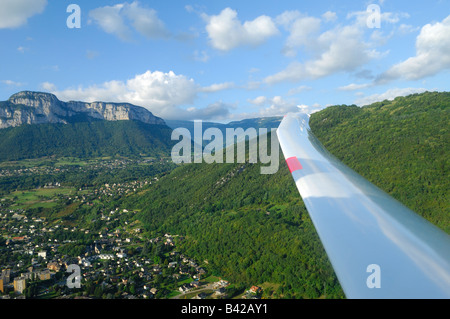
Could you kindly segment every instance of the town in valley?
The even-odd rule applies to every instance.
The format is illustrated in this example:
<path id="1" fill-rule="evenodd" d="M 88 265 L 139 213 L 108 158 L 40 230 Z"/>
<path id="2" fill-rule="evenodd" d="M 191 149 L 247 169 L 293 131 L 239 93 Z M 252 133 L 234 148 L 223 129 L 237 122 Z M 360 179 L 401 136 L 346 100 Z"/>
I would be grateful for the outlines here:
<path id="1" fill-rule="evenodd" d="M 148 185 L 158 182 L 158 176 L 148 176 L 143 179 L 81 187 L 65 186 L 63 181 L 47 182 L 37 188 L 16 190 L 4 193 L 0 198 L 0 253 L 0 298 L 5 299 L 95 299 L 145 299 L 178 298 L 184 299 L 260 298 L 262 290 L 257 286 L 251 286 L 245 291 L 236 291 L 231 283 L 208 271 L 208 260 L 196 260 L 184 254 L 178 245 L 185 240 L 184 235 L 167 233 L 151 238 L 147 237 L 138 221 L 133 218 L 137 211 L 121 207 L 115 207 L 121 197 L 140 192 Z M 66 172 L 109 170 L 115 172 L 126 169 L 131 164 L 129 159 L 104 159 L 91 163 L 64 165 L 56 169 L 44 164 L 15 167 L 1 167 L 0 177 L 28 177 L 34 174 L 46 174 L 54 177 Z M 70 265 L 78 265 L 81 276 L 80 288 L 69 288 L 68 281 L 71 274 L 68 270 Z M 144 165 L 153 165 L 154 161 L 145 161 Z"/>

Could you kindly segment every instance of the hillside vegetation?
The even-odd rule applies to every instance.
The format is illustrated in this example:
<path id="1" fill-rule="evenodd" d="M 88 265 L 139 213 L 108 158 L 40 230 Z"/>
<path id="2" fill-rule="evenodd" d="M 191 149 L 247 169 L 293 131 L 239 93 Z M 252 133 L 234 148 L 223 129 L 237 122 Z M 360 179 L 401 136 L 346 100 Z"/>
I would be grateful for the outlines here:
<path id="1" fill-rule="evenodd" d="M 450 204 L 449 199 L 450 181 L 449 177 L 450 159 L 450 93 L 427 92 L 377 103 L 361 108 L 354 106 L 333 106 L 312 115 L 310 125 L 315 135 L 329 151 L 354 170 L 379 187 L 387 192 L 410 208 L 450 234 Z"/>
<path id="2" fill-rule="evenodd" d="M 147 156 L 170 156 L 171 144 L 171 129 L 165 125 L 148 124 L 138 121 L 101 121 L 79 122 L 64 124 L 49 124 L 23 125 L 19 127 L 0 129 L 0 161 L 36 158 L 45 156 L 68 157 L 77 157 L 82 158 L 119 155 L 132 157 Z"/>
<path id="3" fill-rule="evenodd" d="M 187 236 L 182 245 L 184 251 L 200 260 L 208 260 L 208 265 L 216 274 L 244 287 L 249 285 L 267 283 L 278 284 L 277 289 L 271 292 L 274 298 L 344 298 L 343 293 L 293 181 L 280 154 L 280 169 L 275 175 L 260 175 L 260 164 L 192 164 L 182 165 L 161 179 L 159 183 L 151 186 L 145 192 L 127 199 L 126 205 L 142 210 L 138 217 L 149 235 L 167 232 Z M 333 106 L 312 115 L 310 124 L 314 133 L 331 152 L 349 166 L 423 216 L 449 233 L 448 168 L 449 115 L 450 93 L 425 93 L 374 104 L 363 108 L 355 106 Z"/>
<path id="4" fill-rule="evenodd" d="M 124 207 L 142 210 L 137 218 L 142 222 L 149 236 L 167 232 L 187 236 L 181 245 L 183 252 L 200 260 L 207 260 L 207 267 L 216 275 L 227 279 L 243 289 L 249 285 L 267 283 L 281 284 L 277 290 L 272 292 L 274 298 L 318 298 L 322 296 L 330 298 L 342 298 L 343 294 L 304 205 L 293 183 L 292 177 L 283 162 L 278 173 L 271 175 L 260 175 L 260 164 L 197 164 L 183 165 L 164 177 L 160 181 L 145 192 L 127 199 Z"/>

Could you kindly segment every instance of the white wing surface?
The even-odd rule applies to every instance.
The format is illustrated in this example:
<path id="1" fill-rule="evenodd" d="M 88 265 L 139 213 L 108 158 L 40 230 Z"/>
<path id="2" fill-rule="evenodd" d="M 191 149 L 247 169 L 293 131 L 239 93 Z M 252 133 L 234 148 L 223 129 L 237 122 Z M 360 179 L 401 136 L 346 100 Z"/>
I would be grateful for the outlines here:
<path id="1" fill-rule="evenodd" d="M 288 114 L 281 123 L 277 131 L 278 138 L 286 161 L 299 191 L 347 298 L 370 298 L 427 299 L 450 298 L 450 236 L 418 215 L 350 169 L 325 150 L 314 136 L 309 127 L 309 116 L 305 114 Z"/>

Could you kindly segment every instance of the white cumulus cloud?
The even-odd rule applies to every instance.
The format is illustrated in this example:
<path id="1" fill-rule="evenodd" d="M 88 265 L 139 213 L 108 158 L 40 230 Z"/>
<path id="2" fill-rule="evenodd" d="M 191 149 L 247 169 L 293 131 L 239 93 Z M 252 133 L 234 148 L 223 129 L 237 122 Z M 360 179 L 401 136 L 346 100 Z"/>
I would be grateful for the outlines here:
<path id="1" fill-rule="evenodd" d="M 290 33 L 289 37 L 287 38 L 283 53 L 288 56 L 296 56 L 296 49 L 300 47 L 310 48 L 311 44 L 315 43 L 315 39 L 318 35 L 320 30 L 321 22 L 319 18 L 302 15 L 299 11 L 287 11 L 277 17 L 276 21 L 280 24 L 284 26 Z"/>
<path id="2" fill-rule="evenodd" d="M 450 15 L 442 21 L 425 25 L 422 29 L 416 40 L 416 55 L 405 60 L 393 66 L 388 70 L 380 75 L 377 80 L 378 83 L 383 83 L 400 78 L 408 80 L 418 80 L 426 77 L 435 75 L 443 70 L 450 68 Z"/>
<path id="3" fill-rule="evenodd" d="M 265 83 L 272 84 L 287 81 L 297 82 L 301 80 L 316 79 L 340 72 L 350 72 L 355 71 L 360 67 L 371 60 L 375 55 L 373 50 L 371 50 L 369 45 L 363 41 L 363 32 L 359 27 L 352 25 L 346 26 L 338 26 L 322 33 L 314 41 L 310 40 L 308 46 L 315 52 L 314 57 L 304 62 L 295 61 L 289 64 L 287 68 L 275 74 L 265 78 Z"/>
<path id="4" fill-rule="evenodd" d="M 100 28 L 107 33 L 113 34 L 123 40 L 130 40 L 131 36 L 131 29 L 126 25 L 123 17 L 121 11 L 125 5 L 122 4 L 118 4 L 113 6 L 107 6 L 94 9 L 89 12 L 89 17 L 93 19 L 100 27 Z"/>
<path id="5" fill-rule="evenodd" d="M 428 91 L 424 88 L 392 88 L 394 89 L 390 89 L 383 93 L 375 94 L 357 99 L 354 103 L 360 106 L 369 105 L 373 103 L 382 101 L 387 100 L 392 100 L 399 96 L 405 96 L 417 93 L 422 93 L 426 91 Z"/>
<path id="6" fill-rule="evenodd" d="M 148 38 L 157 38 L 161 37 L 163 38 L 169 36 L 169 33 L 165 26 L 163 22 L 158 18 L 157 13 L 154 9 L 147 9 L 139 6 L 138 2 L 134 2 L 130 4 L 126 4 L 124 9 L 124 13 L 131 22 L 133 26 L 137 31 L 143 35 Z"/>
<path id="7" fill-rule="evenodd" d="M 158 71 L 153 72 L 148 71 L 143 74 L 138 75 L 134 78 L 127 81 L 126 86 L 128 91 L 124 96 L 125 100 L 133 101 L 139 105 L 149 105 L 162 110 L 165 108 L 183 104 L 192 104 L 196 96 L 197 86 L 192 78 L 190 79 L 183 75 L 177 75 L 172 71 L 165 73 Z"/>
<path id="8" fill-rule="evenodd" d="M 43 12 L 47 4 L 47 0 L 2 0 L 0 3 L 0 29 L 5 28 L 16 28 L 26 24 L 28 19 L 34 15 L 39 14 Z"/>
<path id="9" fill-rule="evenodd" d="M 247 45 L 256 46 L 261 44 L 274 35 L 278 34 L 278 30 L 270 17 L 263 15 L 251 21 L 247 21 L 243 23 L 238 19 L 236 11 L 226 7 L 219 15 L 214 15 L 210 16 L 203 14 L 203 19 L 207 22 L 206 29 L 212 45 L 216 49 L 224 51 L 228 51 L 237 47 Z"/>
<path id="10" fill-rule="evenodd" d="M 367 23 L 372 14 L 366 11 L 352 12 L 347 15 L 348 24 L 337 23 L 337 13 L 328 10 L 320 17 L 313 17 L 296 10 L 282 12 L 275 20 L 277 24 L 284 27 L 289 33 L 282 52 L 289 57 L 295 57 L 301 53 L 300 57 L 288 64 L 285 68 L 278 72 L 268 76 L 263 80 L 267 84 L 274 84 L 282 82 L 295 82 L 318 79 L 339 73 L 352 73 L 359 74 L 362 67 L 373 60 L 384 58 L 390 51 L 381 52 L 377 50 L 388 37 L 376 29 L 368 28 Z M 405 13 L 380 12 L 381 23 L 393 25 L 397 24 L 403 18 L 410 17 Z M 325 26 L 328 30 L 322 30 Z"/>
<path id="11" fill-rule="evenodd" d="M 170 36 L 170 32 L 166 28 L 164 23 L 158 18 L 157 13 L 154 9 L 143 7 L 136 1 L 131 3 L 122 3 L 111 6 L 105 6 L 94 9 L 89 12 L 89 16 L 94 22 L 98 24 L 103 31 L 114 35 L 125 41 L 128 41 L 132 39 L 132 30 L 135 30 L 146 38 L 164 38 Z"/>
<path id="12" fill-rule="evenodd" d="M 178 75 L 171 71 L 167 72 L 155 71 L 147 71 L 143 73 L 135 75 L 134 77 L 125 81 L 114 80 L 87 87 L 80 86 L 75 88 L 68 88 L 63 90 L 59 90 L 51 83 L 45 82 L 41 84 L 42 88 L 53 93 L 60 99 L 65 101 L 74 100 L 90 102 L 98 101 L 131 103 L 139 106 L 143 106 L 156 115 L 166 119 L 209 119 L 216 118 L 220 119 L 226 117 L 229 112 L 230 105 L 221 102 L 213 103 L 203 108 L 191 107 L 185 107 L 193 104 L 199 93 L 212 93 L 229 88 L 233 87 L 233 83 L 214 84 L 203 88 L 192 79 L 182 75 Z"/>

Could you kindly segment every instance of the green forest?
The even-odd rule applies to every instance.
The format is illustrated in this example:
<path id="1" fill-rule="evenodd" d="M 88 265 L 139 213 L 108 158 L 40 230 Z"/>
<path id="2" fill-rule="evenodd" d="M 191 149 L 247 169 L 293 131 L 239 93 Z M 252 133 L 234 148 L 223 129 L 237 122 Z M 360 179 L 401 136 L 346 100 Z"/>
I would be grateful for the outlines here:
<path id="1" fill-rule="evenodd" d="M 0 131 L 0 161 L 15 160 L 47 156 L 87 158 L 105 156 L 126 156 L 130 157 L 151 156 L 167 156 L 170 152 L 172 143 L 171 138 L 171 129 L 165 125 L 158 125 L 148 124 L 138 121 L 100 121 L 79 122 L 64 124 L 49 124 L 27 125 L 2 129 Z"/>
<path id="2" fill-rule="evenodd" d="M 278 285 L 272 295 L 276 298 L 344 298 L 343 293 L 293 181 L 282 158 L 280 170 L 275 175 L 260 175 L 259 164 L 192 164 L 182 165 L 161 179 L 160 183 L 150 186 L 145 193 L 126 199 L 126 205 L 142 210 L 137 219 L 142 221 L 150 235 L 168 231 L 186 236 L 182 247 L 187 253 L 201 260 L 206 260 L 216 274 L 242 285 L 269 283 Z M 311 129 L 328 150 L 349 166 L 378 186 L 447 232 L 450 231 L 448 164 L 449 118 L 450 93 L 425 93 L 382 102 L 363 107 L 341 105 L 333 106 L 312 115 L 310 123 Z"/>
<path id="3" fill-rule="evenodd" d="M 275 298 L 318 298 L 322 296 L 339 299 L 343 295 L 304 205 L 300 198 L 287 168 L 283 165 L 277 174 L 261 176 L 259 164 L 238 164 L 184 165 L 162 178 L 156 186 L 150 188 L 143 194 L 127 199 L 125 206 L 142 210 L 138 217 L 144 224 L 149 237 L 166 232 L 187 236 L 186 240 L 181 244 L 182 250 L 200 260 L 208 260 L 208 266 L 214 275 L 221 276 L 244 287 L 253 284 L 274 283 L 280 285 L 277 291 L 273 291 Z"/>
<path id="4" fill-rule="evenodd" d="M 361 175 L 425 218 L 450 234 L 450 206 L 449 199 L 450 181 L 449 177 L 450 159 L 450 93 L 427 92 L 406 97 L 398 97 L 392 101 L 383 101 L 361 108 L 354 106 L 333 106 L 312 115 L 310 122 L 310 126 L 315 135 L 330 152 Z"/>

